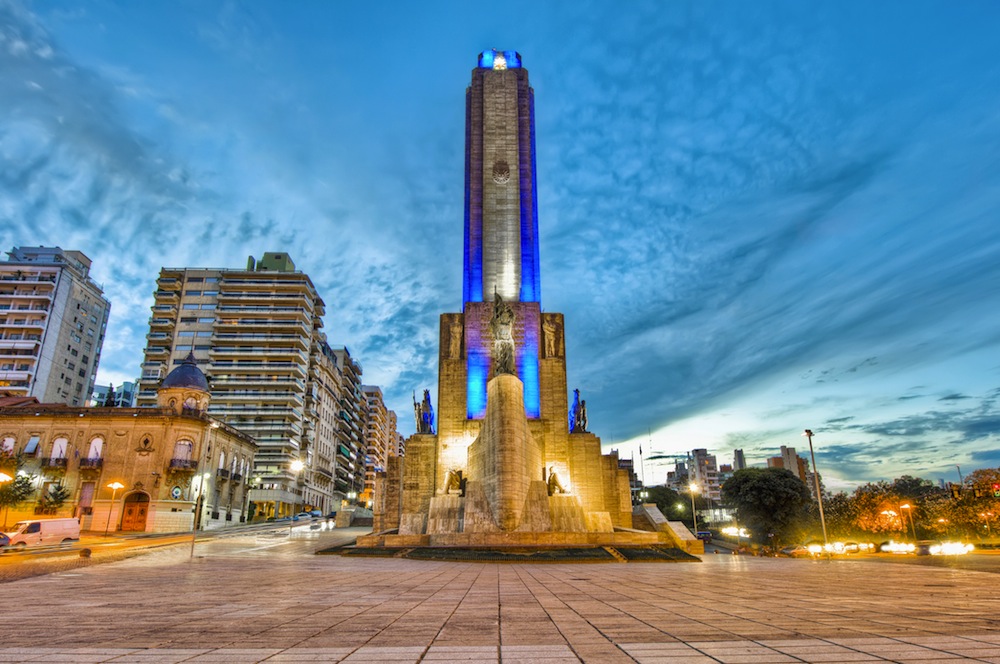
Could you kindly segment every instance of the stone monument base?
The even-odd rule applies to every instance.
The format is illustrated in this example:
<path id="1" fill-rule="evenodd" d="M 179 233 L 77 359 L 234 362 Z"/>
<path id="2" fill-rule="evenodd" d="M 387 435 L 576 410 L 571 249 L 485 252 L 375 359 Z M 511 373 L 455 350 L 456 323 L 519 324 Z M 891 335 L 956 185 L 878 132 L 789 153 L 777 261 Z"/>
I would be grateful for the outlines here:
<path id="1" fill-rule="evenodd" d="M 495 548 L 502 547 L 584 547 L 605 546 L 614 547 L 655 546 L 653 545 L 676 547 L 676 540 L 665 533 L 619 529 L 613 532 L 475 532 L 404 535 L 393 533 L 382 533 L 359 537 L 356 546 L 361 547 L 409 548 L 418 547 Z"/>

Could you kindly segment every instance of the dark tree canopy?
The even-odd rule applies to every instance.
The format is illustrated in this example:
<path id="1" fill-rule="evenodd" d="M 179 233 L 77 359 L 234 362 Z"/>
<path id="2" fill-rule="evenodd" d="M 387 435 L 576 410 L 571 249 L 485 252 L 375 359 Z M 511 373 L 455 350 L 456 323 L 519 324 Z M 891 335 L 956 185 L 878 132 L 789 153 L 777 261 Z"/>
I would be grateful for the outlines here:
<path id="1" fill-rule="evenodd" d="M 788 470 L 777 468 L 749 468 L 737 471 L 722 485 L 722 496 L 725 503 L 736 509 L 739 523 L 750 531 L 752 539 L 759 543 L 769 543 L 771 534 L 775 544 L 785 541 L 806 520 L 806 508 L 812 498 L 804 483 Z"/>

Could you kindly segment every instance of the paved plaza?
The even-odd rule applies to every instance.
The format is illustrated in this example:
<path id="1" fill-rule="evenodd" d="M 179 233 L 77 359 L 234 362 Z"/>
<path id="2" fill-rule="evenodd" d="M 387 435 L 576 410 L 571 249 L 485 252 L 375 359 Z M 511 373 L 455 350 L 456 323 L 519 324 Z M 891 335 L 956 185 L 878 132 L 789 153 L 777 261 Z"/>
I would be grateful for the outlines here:
<path id="1" fill-rule="evenodd" d="M 703 563 L 505 565 L 317 556 L 311 552 L 352 534 L 326 533 L 315 535 L 260 534 L 200 544 L 194 561 L 184 545 L 160 550 L 135 558 L 0 584 L 7 602 L 0 631 L 0 661 L 51 662 L 487 662 L 555 664 L 559 662 L 934 662 L 942 660 L 1000 661 L 1000 576 L 989 573 L 858 560 L 817 561 L 706 555 Z"/>

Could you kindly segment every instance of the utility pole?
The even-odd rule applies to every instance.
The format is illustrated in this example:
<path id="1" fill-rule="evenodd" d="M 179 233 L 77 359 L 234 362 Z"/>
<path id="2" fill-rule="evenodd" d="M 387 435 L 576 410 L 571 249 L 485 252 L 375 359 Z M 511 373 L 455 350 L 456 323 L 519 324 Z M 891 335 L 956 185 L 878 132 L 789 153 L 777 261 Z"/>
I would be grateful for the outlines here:
<path id="1" fill-rule="evenodd" d="M 803 435 L 806 436 L 809 444 L 811 459 L 813 470 L 815 491 L 818 503 L 824 539 L 824 549 L 828 544 L 828 540 L 820 486 L 818 469 L 816 464 L 812 439 L 813 433 L 810 429 L 806 429 Z"/>

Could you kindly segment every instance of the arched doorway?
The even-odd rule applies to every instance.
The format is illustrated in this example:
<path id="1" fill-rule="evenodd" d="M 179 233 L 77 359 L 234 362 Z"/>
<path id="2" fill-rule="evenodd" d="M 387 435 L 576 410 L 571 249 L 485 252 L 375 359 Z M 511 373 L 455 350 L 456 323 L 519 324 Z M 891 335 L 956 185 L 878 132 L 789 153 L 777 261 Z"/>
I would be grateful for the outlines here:
<path id="1" fill-rule="evenodd" d="M 135 492 L 125 497 L 123 503 L 123 514 L 120 531 L 144 532 L 146 529 L 146 523 L 149 505 L 149 495 L 142 492 Z"/>

